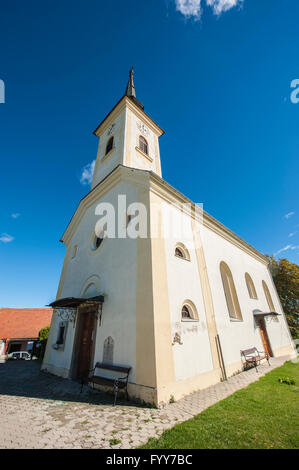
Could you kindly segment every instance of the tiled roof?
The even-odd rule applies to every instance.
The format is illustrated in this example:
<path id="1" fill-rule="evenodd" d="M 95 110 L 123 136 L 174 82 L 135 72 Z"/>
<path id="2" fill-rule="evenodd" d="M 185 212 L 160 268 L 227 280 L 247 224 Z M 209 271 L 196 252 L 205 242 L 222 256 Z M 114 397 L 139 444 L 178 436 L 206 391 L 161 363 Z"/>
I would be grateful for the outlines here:
<path id="1" fill-rule="evenodd" d="M 0 339 L 17 338 L 37 338 L 41 329 L 46 326 L 50 326 L 53 310 L 50 308 L 42 308 L 32 309 L 28 308 L 22 309 L 4 308 L 0 308 Z"/>

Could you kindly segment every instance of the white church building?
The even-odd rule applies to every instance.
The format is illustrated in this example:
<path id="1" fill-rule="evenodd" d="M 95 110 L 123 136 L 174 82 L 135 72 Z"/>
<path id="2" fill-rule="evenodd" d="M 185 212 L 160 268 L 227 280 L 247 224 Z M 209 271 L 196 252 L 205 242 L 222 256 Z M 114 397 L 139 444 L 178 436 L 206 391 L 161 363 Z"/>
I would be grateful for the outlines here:
<path id="1" fill-rule="evenodd" d="M 91 190 L 80 202 L 62 237 L 66 252 L 56 299 L 52 304 L 54 311 L 42 369 L 65 378 L 79 379 L 98 362 L 131 367 L 128 379 L 129 397 L 159 406 L 220 381 L 243 369 L 241 351 L 254 347 L 272 356 L 292 355 L 295 351 L 287 323 L 265 257 L 251 246 L 162 179 L 159 139 L 164 132 L 145 112 L 143 105 L 136 99 L 132 69 L 125 94 L 95 130 L 99 143 Z M 109 208 L 114 208 L 116 222 L 110 231 L 106 222 Z M 106 370 L 107 378 L 116 373 Z"/>

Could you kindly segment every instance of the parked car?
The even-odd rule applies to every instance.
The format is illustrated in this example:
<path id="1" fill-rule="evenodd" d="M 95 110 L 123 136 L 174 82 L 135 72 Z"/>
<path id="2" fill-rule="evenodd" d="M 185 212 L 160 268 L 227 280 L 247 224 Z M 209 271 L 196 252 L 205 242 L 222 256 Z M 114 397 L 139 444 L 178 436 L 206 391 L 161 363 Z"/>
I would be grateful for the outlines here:
<path id="1" fill-rule="evenodd" d="M 13 352 L 7 355 L 8 358 L 14 359 L 29 360 L 31 359 L 31 355 L 28 352 L 24 351 L 16 351 L 18 352 Z M 38 358 L 36 356 L 32 356 L 33 361 L 34 360 Z"/>

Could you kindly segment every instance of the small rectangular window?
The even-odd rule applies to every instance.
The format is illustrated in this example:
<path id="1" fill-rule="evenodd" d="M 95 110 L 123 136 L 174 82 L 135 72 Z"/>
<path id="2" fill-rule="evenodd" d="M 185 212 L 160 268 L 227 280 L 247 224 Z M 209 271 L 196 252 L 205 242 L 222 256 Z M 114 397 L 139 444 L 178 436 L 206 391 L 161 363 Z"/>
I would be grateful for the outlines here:
<path id="1" fill-rule="evenodd" d="M 60 325 L 59 330 L 57 341 L 57 344 L 63 344 L 64 342 L 64 338 L 65 326 L 61 326 Z"/>
<path id="2" fill-rule="evenodd" d="M 58 328 L 57 335 L 56 343 L 53 345 L 54 349 L 64 349 L 65 342 L 66 338 L 67 326 L 68 321 L 61 321 Z"/>

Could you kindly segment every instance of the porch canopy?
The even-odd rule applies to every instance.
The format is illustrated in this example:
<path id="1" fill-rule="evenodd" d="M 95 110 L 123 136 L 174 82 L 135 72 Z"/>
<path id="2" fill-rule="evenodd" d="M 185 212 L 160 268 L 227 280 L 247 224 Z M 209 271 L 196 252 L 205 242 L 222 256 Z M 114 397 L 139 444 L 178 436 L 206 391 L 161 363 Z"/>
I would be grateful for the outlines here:
<path id="1" fill-rule="evenodd" d="M 256 316 L 264 316 L 262 317 L 269 316 L 278 316 L 282 315 L 276 312 L 263 312 L 258 310 L 254 310 L 256 311 L 253 311 L 253 315 Z"/>
<path id="2" fill-rule="evenodd" d="M 88 298 L 78 298 L 70 297 L 56 300 L 48 305 L 52 307 L 53 308 L 76 308 L 82 304 L 103 304 L 104 302 L 104 297 L 105 296 L 101 295 L 99 296 Z"/>

